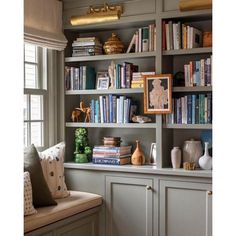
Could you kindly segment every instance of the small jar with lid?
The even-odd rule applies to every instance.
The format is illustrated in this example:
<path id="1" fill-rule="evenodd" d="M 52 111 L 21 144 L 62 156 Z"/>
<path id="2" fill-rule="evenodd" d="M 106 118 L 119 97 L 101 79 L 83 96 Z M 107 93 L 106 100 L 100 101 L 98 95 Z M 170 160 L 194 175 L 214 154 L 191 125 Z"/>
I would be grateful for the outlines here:
<path id="1" fill-rule="evenodd" d="M 123 53 L 124 51 L 124 46 L 120 39 L 118 37 L 115 33 L 112 33 L 112 36 L 108 38 L 108 39 L 105 43 L 103 47 L 104 50 L 106 54 L 114 54 Z"/>

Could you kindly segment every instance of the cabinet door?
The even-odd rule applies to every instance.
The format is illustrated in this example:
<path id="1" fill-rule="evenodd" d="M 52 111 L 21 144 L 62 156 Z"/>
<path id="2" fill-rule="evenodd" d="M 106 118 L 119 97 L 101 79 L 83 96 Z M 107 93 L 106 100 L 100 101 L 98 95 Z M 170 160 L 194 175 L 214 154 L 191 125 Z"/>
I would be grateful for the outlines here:
<path id="1" fill-rule="evenodd" d="M 153 228 L 153 179 L 132 178 L 115 176 L 106 176 L 106 204 L 107 209 L 106 214 L 106 236 L 152 236 Z"/>
<path id="2" fill-rule="evenodd" d="M 160 236 L 212 236 L 212 213 L 211 215 L 212 207 L 211 184 L 197 183 L 185 182 L 171 181 L 167 181 L 161 180 L 160 183 Z"/>

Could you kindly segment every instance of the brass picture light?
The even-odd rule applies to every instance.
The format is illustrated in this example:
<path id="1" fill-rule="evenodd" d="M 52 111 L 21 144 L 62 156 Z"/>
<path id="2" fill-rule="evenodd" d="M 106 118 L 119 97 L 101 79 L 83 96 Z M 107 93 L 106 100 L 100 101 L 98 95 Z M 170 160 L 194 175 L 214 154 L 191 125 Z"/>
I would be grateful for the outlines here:
<path id="1" fill-rule="evenodd" d="M 81 16 L 72 16 L 70 21 L 73 26 L 80 25 L 86 25 L 90 24 L 99 23 L 110 21 L 118 20 L 123 12 L 122 6 L 120 5 L 108 5 L 107 3 L 100 7 L 94 7 L 90 6 L 89 11 L 88 9 L 87 15 Z"/>

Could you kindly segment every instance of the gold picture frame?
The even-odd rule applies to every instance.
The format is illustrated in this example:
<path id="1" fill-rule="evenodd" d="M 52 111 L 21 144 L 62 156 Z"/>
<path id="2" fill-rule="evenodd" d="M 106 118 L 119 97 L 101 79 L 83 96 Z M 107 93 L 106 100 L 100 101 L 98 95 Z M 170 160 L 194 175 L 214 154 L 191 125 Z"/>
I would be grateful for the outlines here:
<path id="1" fill-rule="evenodd" d="M 167 114 L 172 112 L 172 75 L 170 74 L 155 74 L 157 75 L 152 75 L 144 76 L 144 113 L 149 114 Z"/>

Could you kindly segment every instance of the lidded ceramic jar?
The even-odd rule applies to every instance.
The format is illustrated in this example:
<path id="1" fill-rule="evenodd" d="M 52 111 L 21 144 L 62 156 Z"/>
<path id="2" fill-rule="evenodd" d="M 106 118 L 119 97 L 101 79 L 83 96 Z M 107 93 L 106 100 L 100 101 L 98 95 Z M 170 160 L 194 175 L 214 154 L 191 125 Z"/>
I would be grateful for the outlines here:
<path id="1" fill-rule="evenodd" d="M 195 139 L 185 140 L 183 147 L 183 162 L 194 162 L 197 168 L 198 166 L 199 168 L 199 162 L 198 164 L 199 159 L 202 155 L 203 154 L 203 150 L 202 146 L 201 141 L 193 140 Z"/>
<path id="2" fill-rule="evenodd" d="M 118 37 L 115 33 L 112 33 L 112 35 L 109 39 L 108 37 L 107 43 L 106 41 L 103 47 L 104 50 L 106 54 L 112 54 L 123 53 L 124 51 L 124 46 L 120 39 Z"/>

